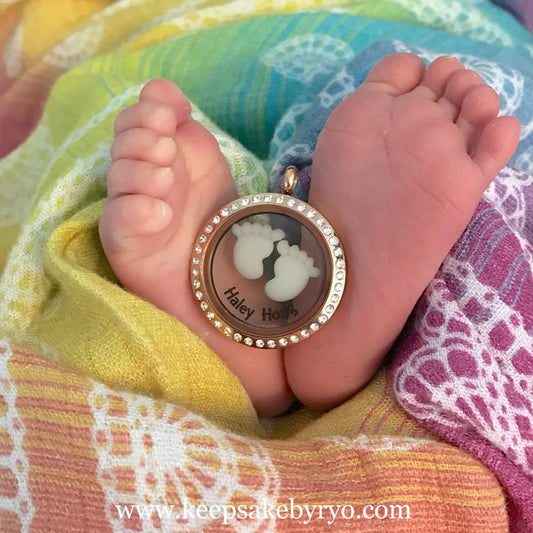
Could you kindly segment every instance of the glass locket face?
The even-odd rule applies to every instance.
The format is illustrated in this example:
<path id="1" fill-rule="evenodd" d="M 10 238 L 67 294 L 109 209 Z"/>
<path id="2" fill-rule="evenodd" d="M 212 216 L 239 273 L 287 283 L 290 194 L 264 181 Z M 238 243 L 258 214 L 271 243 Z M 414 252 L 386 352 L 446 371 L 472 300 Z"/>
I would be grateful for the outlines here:
<path id="1" fill-rule="evenodd" d="M 343 248 L 332 227 L 322 215 L 306 203 L 284 194 L 265 193 L 243 197 L 228 204 L 215 213 L 199 234 L 194 245 L 191 267 L 191 278 L 194 294 L 206 319 L 223 334 L 240 343 L 261 348 L 280 348 L 305 339 L 318 330 L 329 320 L 340 302 L 344 289 L 346 268 Z"/>

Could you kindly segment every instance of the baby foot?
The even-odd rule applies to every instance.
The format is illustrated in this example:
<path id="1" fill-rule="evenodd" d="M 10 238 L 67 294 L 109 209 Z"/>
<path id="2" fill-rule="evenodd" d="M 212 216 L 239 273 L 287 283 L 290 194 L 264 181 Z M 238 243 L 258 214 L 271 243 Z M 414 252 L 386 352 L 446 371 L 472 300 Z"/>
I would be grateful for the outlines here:
<path id="1" fill-rule="evenodd" d="M 319 137 L 314 158 L 310 202 L 330 219 L 343 241 L 349 267 L 344 297 L 330 323 L 306 342 L 286 349 L 285 362 L 290 386 L 300 400 L 311 406 L 332 407 L 349 398 L 369 380 L 398 335 L 417 300 L 470 220 L 483 192 L 517 148 L 521 124 L 512 116 L 499 117 L 499 97 L 475 72 L 465 69 L 459 61 L 450 57 L 439 58 L 426 69 L 422 60 L 410 54 L 395 54 L 385 58 L 376 65 L 365 82 L 332 113 Z"/>
<path id="2" fill-rule="evenodd" d="M 280 254 L 274 265 L 274 269 L 275 277 L 267 282 L 265 286 L 265 292 L 269 298 L 277 302 L 283 302 L 291 300 L 300 294 L 304 290 L 308 283 L 310 277 L 316 278 L 320 275 L 320 270 L 313 266 L 313 259 L 308 256 L 306 252 L 302 250 L 296 245 L 290 246 L 285 239 L 277 244 L 277 249 Z"/>
<path id="3" fill-rule="evenodd" d="M 274 247 L 274 242 L 281 240 L 285 235 L 281 229 L 273 229 L 267 224 L 245 222 L 241 225 L 235 223 L 232 227 L 232 232 L 237 238 L 233 252 L 233 258 L 235 267 L 241 276 L 250 280 L 255 280 L 263 277 L 263 260 L 272 254 Z"/>
<path id="4" fill-rule="evenodd" d="M 152 79 L 141 91 L 139 102 L 120 113 L 115 122 L 115 139 L 111 148 L 112 162 L 108 175 L 108 197 L 99 228 L 102 244 L 111 266 L 125 288 L 174 316 L 201 337 L 225 362 L 241 381 L 261 416 L 270 416 L 282 411 L 293 401 L 285 377 L 281 352 L 260 350 L 238 345 L 217 332 L 202 316 L 193 297 L 189 282 L 189 267 L 192 246 L 199 227 L 219 207 L 237 196 L 232 177 L 216 140 L 205 128 L 191 117 L 191 108 L 186 98 L 170 81 Z"/>

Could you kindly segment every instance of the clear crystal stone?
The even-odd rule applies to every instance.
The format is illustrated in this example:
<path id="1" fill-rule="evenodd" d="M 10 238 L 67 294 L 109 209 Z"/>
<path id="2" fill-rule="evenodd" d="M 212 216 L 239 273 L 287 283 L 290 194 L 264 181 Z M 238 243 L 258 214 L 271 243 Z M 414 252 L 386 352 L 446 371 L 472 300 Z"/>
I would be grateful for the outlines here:
<path id="1" fill-rule="evenodd" d="M 224 330 L 224 334 L 227 336 L 231 336 L 232 331 L 231 328 L 227 327 L 225 327 Z"/>
<path id="2" fill-rule="evenodd" d="M 207 233 L 211 233 L 213 231 L 213 227 L 210 225 L 208 225 L 205 229 L 205 230 Z"/>
<path id="3" fill-rule="evenodd" d="M 283 338 L 280 338 L 278 342 L 280 346 L 284 347 L 288 345 L 288 343 L 287 339 Z"/>
<path id="4" fill-rule="evenodd" d="M 253 340 L 251 338 L 247 337 L 244 340 L 244 342 L 246 345 L 251 346 L 253 344 Z"/>
<path id="5" fill-rule="evenodd" d="M 331 301 L 334 303 L 338 303 L 340 299 L 339 295 L 337 294 L 335 294 L 331 296 Z"/>
<path id="6" fill-rule="evenodd" d="M 316 216 L 316 212 L 312 210 L 309 210 L 307 214 L 308 218 L 312 219 L 313 218 Z"/>
<path id="7" fill-rule="evenodd" d="M 299 342 L 299 337 L 296 335 L 291 335 L 290 337 L 290 341 L 293 343 L 295 343 Z"/>
<path id="8" fill-rule="evenodd" d="M 313 323 L 310 325 L 310 329 L 315 332 L 316 331 L 319 329 L 319 325 L 317 323 Z"/>
<path id="9" fill-rule="evenodd" d="M 317 223 L 318 226 L 323 226 L 325 224 L 325 220 L 321 218 L 319 218 L 316 223 Z"/>
<path id="10" fill-rule="evenodd" d="M 205 311 L 208 309 L 208 304 L 206 302 L 202 302 L 201 305 L 201 309 Z"/>
<path id="11" fill-rule="evenodd" d="M 241 334 L 237 333 L 236 332 L 233 336 L 233 339 L 238 342 L 241 342 L 243 338 Z"/>
<path id="12" fill-rule="evenodd" d="M 202 244 L 206 242 L 207 241 L 207 237 L 205 235 L 201 235 L 199 238 L 199 242 Z"/>
<path id="13" fill-rule="evenodd" d="M 332 305 L 327 305 L 325 309 L 327 313 L 332 313 L 334 310 L 334 306 Z"/>
<path id="14" fill-rule="evenodd" d="M 302 212 L 306 210 L 306 206 L 302 204 L 300 204 L 297 209 L 298 209 L 299 212 Z"/>
<path id="15" fill-rule="evenodd" d="M 202 300 L 203 296 L 203 293 L 200 291 L 196 291 L 195 295 L 198 300 Z"/>
<path id="16" fill-rule="evenodd" d="M 337 280 L 343 280 L 344 278 L 344 272 L 340 271 L 342 272 L 337 272 L 336 277 Z"/>
<path id="17" fill-rule="evenodd" d="M 215 327 L 219 329 L 222 327 L 222 323 L 221 322 L 217 320 L 217 321 L 214 322 Z"/>
<path id="18" fill-rule="evenodd" d="M 229 214 L 229 210 L 226 208 L 225 208 L 221 211 L 221 215 L 224 217 L 227 217 Z"/>
<path id="19" fill-rule="evenodd" d="M 327 236 L 331 235 L 333 230 L 329 227 L 327 227 L 323 229 L 323 233 Z"/>
<path id="20" fill-rule="evenodd" d="M 196 265 L 199 265 L 200 263 L 200 259 L 198 257 L 194 257 L 192 260 L 192 263 Z"/>
<path id="21" fill-rule="evenodd" d="M 244 206 L 250 205 L 249 204 L 250 200 L 248 199 L 250 198 L 243 198 L 241 201 L 241 205 Z"/>
<path id="22" fill-rule="evenodd" d="M 215 316 L 213 312 L 208 312 L 207 315 L 206 315 L 209 320 L 212 320 L 214 317 Z"/>
<path id="23" fill-rule="evenodd" d="M 282 196 L 277 196 L 276 199 L 276 203 L 280 204 L 284 202 L 284 197 Z"/>
<path id="24" fill-rule="evenodd" d="M 342 269 L 344 269 L 345 265 L 345 262 L 342 260 L 337 260 L 336 263 L 336 267 Z"/>
<path id="25" fill-rule="evenodd" d="M 264 201 L 269 203 L 272 202 L 273 198 L 273 196 L 271 195 L 267 195 L 266 197 L 265 195 Z"/>
<path id="26" fill-rule="evenodd" d="M 306 329 L 305 329 L 300 332 L 300 333 L 303 338 L 304 336 L 304 338 L 309 336 L 309 331 Z"/>
<path id="27" fill-rule="evenodd" d="M 334 255 L 337 257 L 342 257 L 343 253 L 342 249 L 340 248 L 336 248 L 334 251 Z"/>
<path id="28" fill-rule="evenodd" d="M 258 348 L 263 348 L 265 345 L 264 341 L 260 339 L 257 339 L 255 343 Z"/>
<path id="29" fill-rule="evenodd" d="M 195 247 L 195 251 L 197 254 L 201 254 L 202 252 L 202 247 L 198 245 L 198 246 Z"/>
<path id="30" fill-rule="evenodd" d="M 221 220 L 219 216 L 218 215 L 213 218 L 213 222 L 214 224 L 218 224 L 220 221 Z"/>
<path id="31" fill-rule="evenodd" d="M 327 316 L 325 315 L 320 315 L 318 318 L 318 322 L 321 324 L 323 324 L 327 322 Z"/>
<path id="32" fill-rule="evenodd" d="M 343 285 L 339 283 L 338 282 L 335 286 L 335 291 L 338 292 L 342 292 L 343 288 Z"/>
<path id="33" fill-rule="evenodd" d="M 253 198 L 253 202 L 255 203 L 259 203 L 261 201 L 261 197 L 259 195 L 255 195 Z"/>
<path id="34" fill-rule="evenodd" d="M 192 271 L 192 275 L 194 276 L 198 276 L 199 274 L 199 273 L 198 269 L 194 268 Z"/>
<path id="35" fill-rule="evenodd" d="M 336 246 L 340 243 L 339 242 L 338 238 L 333 236 L 334 237 L 330 237 L 329 241 L 330 245 L 335 246 Z"/>
<path id="36" fill-rule="evenodd" d="M 200 282 L 201 281 L 195 280 L 193 283 L 194 290 L 195 289 L 199 289 L 201 285 Z"/>
<path id="37" fill-rule="evenodd" d="M 296 201 L 294 199 L 290 199 L 289 201 L 288 199 L 287 205 L 290 207 L 294 207 L 296 205 Z"/>
<path id="38" fill-rule="evenodd" d="M 276 346 L 276 342 L 273 340 L 268 340 L 267 343 L 268 348 L 275 348 Z"/>
<path id="39" fill-rule="evenodd" d="M 235 202 L 231 205 L 231 209 L 235 211 L 238 210 L 239 206 L 237 202 Z"/>

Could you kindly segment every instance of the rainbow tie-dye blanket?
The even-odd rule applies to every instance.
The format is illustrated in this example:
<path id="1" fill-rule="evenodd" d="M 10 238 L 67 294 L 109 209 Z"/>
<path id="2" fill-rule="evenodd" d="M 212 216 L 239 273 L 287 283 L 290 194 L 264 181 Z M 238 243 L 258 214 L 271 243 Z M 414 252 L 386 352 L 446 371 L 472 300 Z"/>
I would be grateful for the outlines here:
<path id="1" fill-rule="evenodd" d="M 317 134 L 331 109 L 356 88 L 376 60 L 393 51 L 414 51 L 428 61 L 441 53 L 454 53 L 484 76 L 500 92 L 504 112 L 518 115 L 524 126 L 521 144 L 512 164 L 530 174 L 533 169 L 533 103 L 524 96 L 533 89 L 533 37 L 512 17 L 484 0 L 234 1 L 106 0 L 2 1 L 0 11 L 0 153 L 7 156 L 0 162 L 0 340 L 0 531 L 349 531 L 533 531 L 533 179 L 518 170 L 505 169 L 486 193 L 470 225 L 424 294 L 393 351 L 367 387 L 340 407 L 324 415 L 305 408 L 274 420 L 260 421 L 239 382 L 200 340 L 177 320 L 121 289 L 107 263 L 98 240 L 97 225 L 103 202 L 114 116 L 134 101 L 146 80 L 159 76 L 174 80 L 195 104 L 194 113 L 218 138 L 241 193 L 275 187 L 281 170 L 289 161 L 309 170 Z"/>

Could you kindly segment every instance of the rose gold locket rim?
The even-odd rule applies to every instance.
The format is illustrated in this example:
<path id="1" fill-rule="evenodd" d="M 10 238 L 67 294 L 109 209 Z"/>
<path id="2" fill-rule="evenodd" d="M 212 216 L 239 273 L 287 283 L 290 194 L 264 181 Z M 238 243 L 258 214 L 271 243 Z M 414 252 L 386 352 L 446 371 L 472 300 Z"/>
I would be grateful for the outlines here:
<path id="1" fill-rule="evenodd" d="M 203 227 L 195 240 L 191 262 L 191 281 L 194 294 L 202 313 L 211 324 L 223 334 L 239 343 L 260 348 L 282 348 L 306 339 L 326 324 L 336 310 L 344 292 L 346 277 L 345 255 L 341 242 L 326 218 L 307 203 L 285 194 L 264 193 L 242 197 L 221 207 Z M 299 321 L 286 328 L 273 328 L 267 331 L 255 326 L 245 328 L 224 308 L 219 304 L 209 275 L 214 251 L 230 225 L 241 219 L 259 213 L 280 213 L 296 220 L 305 226 L 317 239 L 324 255 L 326 266 L 326 278 L 321 294 L 313 308 Z"/>

